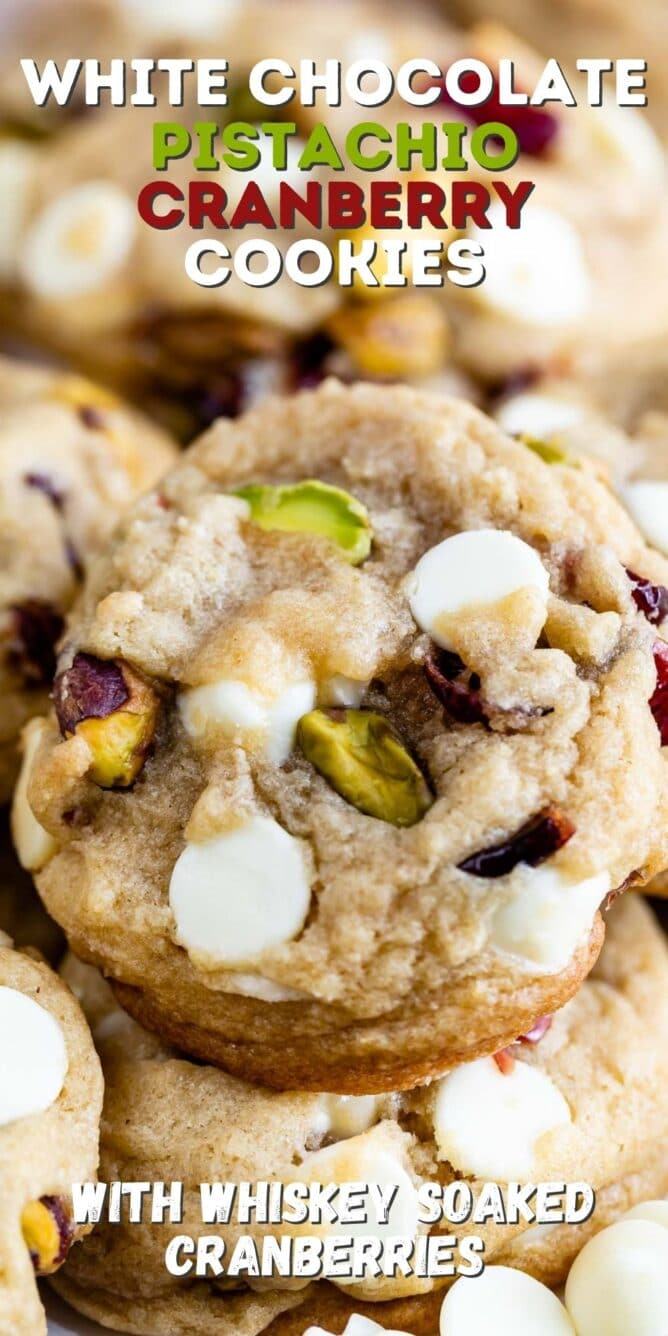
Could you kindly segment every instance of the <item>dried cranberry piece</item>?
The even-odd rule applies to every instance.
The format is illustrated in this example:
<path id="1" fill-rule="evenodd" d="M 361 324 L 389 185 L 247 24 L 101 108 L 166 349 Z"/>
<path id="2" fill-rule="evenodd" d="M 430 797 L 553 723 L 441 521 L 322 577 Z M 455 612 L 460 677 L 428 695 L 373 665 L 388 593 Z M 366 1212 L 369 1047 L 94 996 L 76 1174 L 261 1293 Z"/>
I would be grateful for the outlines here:
<path id="1" fill-rule="evenodd" d="M 13 633 L 7 652 L 7 661 L 28 686 L 45 686 L 52 682 L 56 666 L 55 645 L 62 632 L 64 624 L 62 616 L 53 605 L 43 600 L 31 599 L 22 604 L 11 606 Z"/>
<path id="2" fill-rule="evenodd" d="M 68 564 L 73 574 L 78 582 L 82 582 L 84 577 L 85 571 L 83 562 L 76 547 L 71 539 L 66 538 L 64 542 L 65 552 Z"/>
<path id="3" fill-rule="evenodd" d="M 64 505 L 65 495 L 61 490 L 47 474 L 39 472 L 28 472 L 24 477 L 24 481 L 28 487 L 42 492 L 58 512 L 62 512 Z"/>
<path id="4" fill-rule="evenodd" d="M 465 118 L 477 126 L 490 121 L 498 121 L 508 126 L 515 132 L 521 151 L 534 156 L 540 156 L 550 147 L 559 134 L 560 126 L 558 119 L 548 110 L 528 104 L 507 106 L 502 104 L 499 97 L 498 84 L 495 79 L 492 93 L 485 102 L 477 105 L 463 105 L 450 96 L 443 87 L 441 102 L 454 108 Z M 460 83 L 463 93 L 474 93 L 479 88 L 479 77 L 473 70 L 461 76 Z"/>
<path id="5" fill-rule="evenodd" d="M 512 837 L 486 849 L 479 851 L 463 860 L 458 866 L 460 870 L 483 878 L 494 879 L 510 873 L 519 863 L 526 863 L 534 867 L 542 863 L 571 839 L 575 832 L 575 827 L 559 809 L 553 806 L 543 810 L 529 821 Z"/>
<path id="6" fill-rule="evenodd" d="M 86 653 L 80 652 L 75 655 L 71 667 L 58 675 L 54 683 L 54 704 L 62 735 L 72 734 L 79 723 L 88 718 L 105 718 L 123 706 L 129 700 L 129 692 L 121 668 L 113 661 L 102 660 Z"/>
<path id="7" fill-rule="evenodd" d="M 636 605 L 650 623 L 655 624 L 660 624 L 668 614 L 668 588 L 661 585 L 655 585 L 627 568 L 626 572 L 632 585 L 632 596 Z"/>
<path id="8" fill-rule="evenodd" d="M 511 1074 L 514 1069 L 516 1060 L 514 1055 L 510 1047 L 498 1051 L 493 1055 L 493 1059 L 502 1075 L 506 1076 Z"/>
<path id="9" fill-rule="evenodd" d="M 656 641 L 654 645 L 654 660 L 657 672 L 657 684 L 649 703 L 659 730 L 662 746 L 668 745 L 668 643 L 661 641 Z"/>
<path id="10" fill-rule="evenodd" d="M 294 387 L 298 389 L 312 388 L 318 385 L 325 377 L 327 373 L 325 366 L 327 359 L 335 349 L 335 345 L 331 338 L 324 332 L 318 332 L 305 339 L 300 341 L 295 345 L 292 355 L 292 374 Z"/>
<path id="11" fill-rule="evenodd" d="M 480 680 L 477 674 L 469 674 L 463 662 L 459 656 L 448 651 L 432 651 L 427 656 L 424 663 L 424 673 L 431 689 L 452 718 L 462 723 L 486 722 L 487 715 L 480 692 Z"/>
<path id="12" fill-rule="evenodd" d="M 78 407 L 78 415 L 83 425 L 92 430 L 102 430 L 106 425 L 105 418 L 97 406 L 83 404 Z"/>
<path id="13" fill-rule="evenodd" d="M 30 1255 L 35 1273 L 39 1276 L 49 1275 L 59 1268 L 66 1259 L 74 1239 L 74 1227 L 67 1201 L 63 1197 L 46 1195 L 27 1207 L 23 1217 L 24 1235 L 30 1249 Z"/>
<path id="14" fill-rule="evenodd" d="M 529 1031 L 519 1037 L 518 1042 L 526 1044 L 536 1044 L 542 1039 L 552 1026 L 553 1016 L 549 1015 L 538 1019 Z"/>

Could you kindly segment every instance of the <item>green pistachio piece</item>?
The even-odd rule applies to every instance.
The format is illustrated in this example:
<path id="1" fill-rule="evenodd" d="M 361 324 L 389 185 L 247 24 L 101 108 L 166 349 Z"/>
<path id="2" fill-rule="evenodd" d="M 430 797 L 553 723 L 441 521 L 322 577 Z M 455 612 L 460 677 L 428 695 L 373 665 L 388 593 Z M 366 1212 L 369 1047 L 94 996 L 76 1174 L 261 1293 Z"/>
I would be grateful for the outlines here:
<path id="1" fill-rule="evenodd" d="M 526 435 L 519 437 L 525 445 L 542 459 L 546 464 L 563 464 L 570 467 L 578 467 L 577 461 L 567 452 L 553 443 Z"/>
<path id="2" fill-rule="evenodd" d="M 370 711 L 347 709 L 315 709 L 301 718 L 296 736 L 305 756 L 341 796 L 363 813 L 398 826 L 410 826 L 418 822 L 433 802 L 433 796 L 422 772 L 411 757 L 397 734 L 383 717 Z"/>
<path id="3" fill-rule="evenodd" d="M 368 511 L 355 497 L 343 490 L 316 480 L 305 480 L 297 484 L 277 485 L 252 484 L 237 489 L 235 493 L 249 503 L 252 520 L 265 530 L 314 533 L 327 538 L 338 545 L 349 562 L 356 566 L 367 558 L 371 549 L 372 533 Z"/>

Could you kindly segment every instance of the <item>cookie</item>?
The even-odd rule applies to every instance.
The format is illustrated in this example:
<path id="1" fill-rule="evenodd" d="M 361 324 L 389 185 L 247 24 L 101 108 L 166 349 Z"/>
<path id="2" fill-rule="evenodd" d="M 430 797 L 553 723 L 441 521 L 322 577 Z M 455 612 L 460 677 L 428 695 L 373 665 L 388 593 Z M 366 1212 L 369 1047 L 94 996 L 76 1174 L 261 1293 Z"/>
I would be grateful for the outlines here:
<path id="1" fill-rule="evenodd" d="M 99 1124 L 102 1105 L 102 1075 L 87 1024 L 69 989 L 41 960 L 12 949 L 10 939 L 0 932 L 0 1330 L 4 1336 L 46 1336 L 46 1322 L 34 1276 L 50 1274 L 64 1261 L 72 1244 L 87 1231 L 73 1224 L 71 1208 L 72 1182 L 94 1179 L 98 1161 Z"/>
<path id="2" fill-rule="evenodd" d="M 275 402 L 210 431 L 160 487 L 137 505 L 92 573 L 69 627 L 55 685 L 56 717 L 35 725 L 13 821 L 35 818 L 39 893 L 76 951 L 116 981 L 123 1006 L 185 1050 L 270 1086 L 359 1093 L 405 1088 L 456 1064 L 498 1049 L 568 1000 L 591 968 L 602 939 L 601 902 L 630 879 L 646 881 L 666 863 L 666 766 L 649 700 L 655 691 L 654 629 L 635 605 L 625 566 L 659 580 L 665 570 L 605 487 L 571 468 L 550 466 L 465 404 L 404 390 L 330 384 L 313 393 Z"/>
<path id="3" fill-rule="evenodd" d="M 19 764 L 17 741 L 24 722 L 46 710 L 55 664 L 55 646 L 63 628 L 64 616 L 82 582 L 88 562 L 111 533 L 122 510 L 165 471 L 175 459 L 174 449 L 163 433 L 144 418 L 120 404 L 111 394 L 76 377 L 0 358 L 0 699 L 0 802 L 9 799 Z"/>
<path id="4" fill-rule="evenodd" d="M 184 1181 L 184 1219 L 180 1227 L 100 1223 L 56 1279 L 56 1289 L 81 1311 L 123 1331 L 172 1335 L 216 1331 L 291 1336 L 314 1324 L 339 1333 L 352 1312 L 363 1312 L 386 1328 L 432 1333 L 441 1302 L 440 1285 L 414 1279 L 289 1285 L 272 1287 L 265 1281 L 255 1293 L 243 1285 L 169 1276 L 163 1253 L 172 1235 L 212 1232 L 200 1221 L 199 1182 L 248 1180 L 377 1181 L 381 1174 L 400 1185 L 399 1204 L 390 1214 L 391 1232 L 414 1233 L 411 1194 L 421 1182 L 466 1180 L 476 1195 L 484 1183 L 584 1181 L 602 1189 L 600 1225 L 665 1179 L 665 1165 L 647 1166 L 647 1145 L 665 1147 L 668 1134 L 668 991 L 668 948 L 646 905 L 628 896 L 612 909 L 607 942 L 596 968 L 575 999 L 512 1051 L 462 1067 L 430 1086 L 411 1093 L 374 1098 L 278 1093 L 255 1087 L 171 1052 L 114 1006 L 110 991 L 95 971 L 70 958 L 64 972 L 86 1009 L 105 1068 L 106 1092 L 102 1129 L 102 1181 L 140 1176 L 147 1181 Z M 480 1234 L 488 1261 L 534 1258 L 538 1276 L 545 1265 L 531 1229 L 526 1251 L 517 1226 L 486 1225 L 444 1226 L 444 1232 Z M 214 1226 L 228 1244 L 254 1226 Z"/>

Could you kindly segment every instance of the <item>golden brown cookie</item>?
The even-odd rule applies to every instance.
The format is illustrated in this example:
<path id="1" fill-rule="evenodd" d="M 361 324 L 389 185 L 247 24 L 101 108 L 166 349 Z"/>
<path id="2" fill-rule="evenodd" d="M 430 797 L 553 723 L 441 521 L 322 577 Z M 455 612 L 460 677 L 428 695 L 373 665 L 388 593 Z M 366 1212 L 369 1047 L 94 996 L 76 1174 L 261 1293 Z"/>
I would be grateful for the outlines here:
<path id="1" fill-rule="evenodd" d="M 73 1224 L 71 1204 L 72 1182 L 94 1179 L 98 1161 L 99 1122 L 102 1105 L 102 1074 L 86 1022 L 68 987 L 40 960 L 12 949 L 8 938 L 0 933 L 0 1331 L 3 1336 L 46 1336 L 46 1323 L 34 1276 L 51 1274 L 65 1259 L 72 1244 L 87 1231 Z"/>
<path id="2" fill-rule="evenodd" d="M 35 727 L 14 813 L 37 819 L 40 894 L 78 953 L 116 980 L 124 1006 L 185 1050 L 272 1086 L 359 1092 L 404 1088 L 507 1043 L 568 1000 L 590 969 L 602 939 L 600 902 L 630 879 L 645 881 L 666 864 L 666 764 L 650 702 L 655 692 L 654 629 L 636 605 L 626 567 L 663 582 L 666 562 L 648 549 L 615 499 L 593 476 L 545 461 L 467 405 L 398 388 L 343 387 L 332 381 L 316 392 L 274 402 L 204 436 L 163 484 L 135 507 L 88 582 L 61 653 L 55 692 L 57 718 Z"/>

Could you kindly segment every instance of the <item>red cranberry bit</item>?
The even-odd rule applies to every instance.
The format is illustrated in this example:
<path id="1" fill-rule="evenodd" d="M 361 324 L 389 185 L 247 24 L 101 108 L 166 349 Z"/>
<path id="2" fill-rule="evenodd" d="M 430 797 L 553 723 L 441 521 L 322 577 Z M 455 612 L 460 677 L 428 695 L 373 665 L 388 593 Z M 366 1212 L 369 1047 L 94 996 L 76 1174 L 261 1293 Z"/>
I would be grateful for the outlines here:
<path id="1" fill-rule="evenodd" d="M 508 874 L 521 862 L 536 867 L 565 845 L 575 833 L 575 827 L 557 807 L 548 807 L 524 825 L 513 837 L 487 849 L 479 851 L 463 860 L 458 866 L 460 870 L 484 878 L 493 879 Z"/>
<path id="2" fill-rule="evenodd" d="M 668 589 L 661 585 L 655 585 L 627 568 L 626 572 L 632 585 L 632 596 L 636 605 L 650 623 L 658 625 L 668 616 Z"/>
<path id="3" fill-rule="evenodd" d="M 54 703 L 62 735 L 72 734 L 79 723 L 88 718 L 105 718 L 123 706 L 130 697 L 121 668 L 113 661 L 105 661 L 80 651 L 75 656 L 71 667 L 58 675 L 54 683 Z"/>
<path id="4" fill-rule="evenodd" d="M 52 682 L 56 667 L 55 645 L 62 632 L 64 624 L 62 616 L 52 605 L 45 601 L 34 599 L 11 608 L 13 632 L 7 651 L 7 662 L 21 677 L 27 686 L 46 686 Z"/>
<path id="5" fill-rule="evenodd" d="M 469 674 L 463 662 L 459 656 L 448 651 L 432 649 L 425 660 L 424 670 L 427 681 L 431 689 L 451 717 L 461 723 L 486 722 L 487 716 L 480 692 L 480 680 L 477 674 Z"/>
<path id="6" fill-rule="evenodd" d="M 292 377 L 294 389 L 314 388 L 327 376 L 326 363 L 336 346 L 328 334 L 320 331 L 295 344 L 292 354 Z"/>
<path id="7" fill-rule="evenodd" d="M 505 1048 L 494 1054 L 493 1059 L 502 1075 L 506 1076 L 511 1074 L 514 1069 L 516 1060 L 510 1048 Z"/>
<path id="8" fill-rule="evenodd" d="M 552 1026 L 553 1017 L 549 1015 L 538 1019 L 529 1031 L 525 1034 L 519 1036 L 518 1042 L 526 1044 L 536 1044 L 542 1039 Z"/>
<path id="9" fill-rule="evenodd" d="M 27 486 L 42 493 L 59 513 L 63 511 L 65 495 L 47 474 L 39 472 L 28 472 L 24 477 L 24 481 Z"/>
<path id="10" fill-rule="evenodd" d="M 540 156 L 549 149 L 559 134 L 560 123 L 553 113 L 542 108 L 529 105 L 502 105 L 499 98 L 498 84 L 495 80 L 493 92 L 485 102 L 475 105 L 463 105 L 450 96 L 444 88 L 441 101 L 457 110 L 463 117 L 477 126 L 492 121 L 498 121 L 508 126 L 515 132 L 521 150 L 529 155 Z M 480 86 L 479 77 L 473 70 L 461 76 L 460 86 L 464 93 L 474 93 Z"/>
<path id="11" fill-rule="evenodd" d="M 668 643 L 661 641 L 656 641 L 654 645 L 654 660 L 657 672 L 657 684 L 649 703 L 659 730 L 662 746 L 668 745 Z"/>

